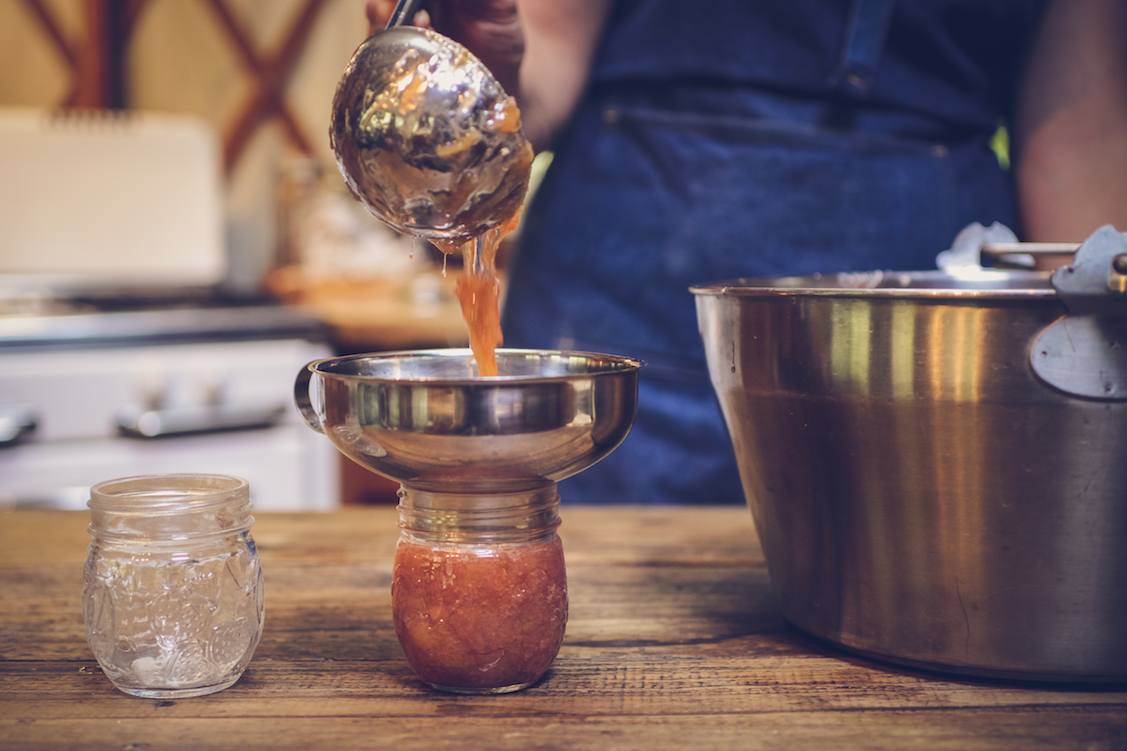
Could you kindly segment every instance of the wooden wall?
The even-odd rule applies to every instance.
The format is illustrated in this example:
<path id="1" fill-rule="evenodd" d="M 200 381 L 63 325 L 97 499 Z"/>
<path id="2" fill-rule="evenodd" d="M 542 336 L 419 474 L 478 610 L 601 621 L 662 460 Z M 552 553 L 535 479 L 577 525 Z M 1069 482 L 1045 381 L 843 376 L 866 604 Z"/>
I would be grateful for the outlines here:
<path id="1" fill-rule="evenodd" d="M 0 107 L 54 108 L 68 104 L 124 104 L 130 108 L 197 115 L 212 124 L 226 145 L 228 230 L 235 283 L 252 286 L 272 260 L 274 249 L 274 198 L 276 175 L 292 159 L 305 153 L 331 165 L 327 139 L 329 109 L 335 84 L 352 51 L 367 33 L 362 0 L 2 0 L 0 10 Z M 115 62 L 120 70 L 120 93 L 114 89 Z"/>

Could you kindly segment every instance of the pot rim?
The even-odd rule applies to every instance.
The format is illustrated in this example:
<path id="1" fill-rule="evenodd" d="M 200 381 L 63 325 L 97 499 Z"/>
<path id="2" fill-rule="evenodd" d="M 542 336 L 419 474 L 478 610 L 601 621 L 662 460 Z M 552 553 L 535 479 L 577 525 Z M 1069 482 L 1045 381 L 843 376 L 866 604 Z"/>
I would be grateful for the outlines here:
<path id="1" fill-rule="evenodd" d="M 697 296 L 781 297 L 816 297 L 864 299 L 906 299 L 936 301 L 998 300 L 1037 301 L 1056 300 L 1056 292 L 1050 284 L 1050 273 L 1039 271 L 1000 271 L 986 269 L 964 274 L 955 274 L 938 271 L 907 272 L 891 271 L 847 272 L 832 274 L 816 274 L 801 276 L 741 278 L 691 286 L 688 291 Z"/>

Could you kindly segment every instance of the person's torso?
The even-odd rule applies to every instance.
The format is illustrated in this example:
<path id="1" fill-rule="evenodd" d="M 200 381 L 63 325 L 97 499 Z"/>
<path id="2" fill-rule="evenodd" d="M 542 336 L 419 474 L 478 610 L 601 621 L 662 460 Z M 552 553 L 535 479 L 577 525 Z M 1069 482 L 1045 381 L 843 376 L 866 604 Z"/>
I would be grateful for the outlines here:
<path id="1" fill-rule="evenodd" d="M 692 283 L 742 276 L 772 276 L 818 272 L 934 268 L 935 255 L 971 220 L 1018 225 L 1012 176 L 999 166 L 989 139 L 1016 99 L 1017 78 L 1037 22 L 1038 0 L 619 0 L 612 11 L 587 91 L 559 145 L 556 161 L 529 213 L 517 273 L 561 280 L 561 284 L 526 297 L 560 300 L 551 320 L 589 335 L 604 329 L 636 334 L 647 330 L 656 342 L 679 330 L 678 352 L 696 335 L 686 289 Z M 613 309 L 604 309 L 607 297 L 621 297 Z"/>
<path id="2" fill-rule="evenodd" d="M 956 130 L 991 129 L 1008 117 L 1015 101 L 1018 78 L 1045 0 L 629 0 L 619 0 L 614 5 L 592 73 L 592 87 L 661 85 L 666 86 L 723 85 L 736 99 L 744 92 L 754 91 L 889 110 L 935 120 L 935 126 Z"/>

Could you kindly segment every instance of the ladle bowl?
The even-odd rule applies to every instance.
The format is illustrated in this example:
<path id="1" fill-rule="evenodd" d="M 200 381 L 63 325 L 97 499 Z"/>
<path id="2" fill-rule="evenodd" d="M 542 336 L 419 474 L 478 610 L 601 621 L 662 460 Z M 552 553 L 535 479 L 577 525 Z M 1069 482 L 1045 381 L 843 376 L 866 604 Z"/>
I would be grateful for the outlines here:
<path id="1" fill-rule="evenodd" d="M 399 231 L 437 240 L 463 242 L 505 222 L 516 213 L 526 194 L 533 152 L 521 129 L 517 107 L 485 65 L 459 43 L 428 29 L 399 26 L 376 33 L 357 48 L 339 83 L 332 106 L 330 142 L 343 178 L 355 196 L 379 219 Z"/>

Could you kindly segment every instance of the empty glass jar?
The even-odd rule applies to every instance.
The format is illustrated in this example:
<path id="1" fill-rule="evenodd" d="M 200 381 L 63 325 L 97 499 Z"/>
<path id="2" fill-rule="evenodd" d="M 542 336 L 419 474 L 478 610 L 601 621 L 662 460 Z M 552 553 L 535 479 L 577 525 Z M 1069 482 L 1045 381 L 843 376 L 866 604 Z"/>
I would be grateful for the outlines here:
<path id="1" fill-rule="evenodd" d="M 91 539 L 84 576 L 84 612 L 88 641 L 102 670 L 118 689 L 132 695 L 160 698 L 180 698 L 208 694 L 231 686 L 243 673 L 261 637 L 264 615 L 262 574 L 255 545 L 249 531 L 252 524 L 248 485 L 244 480 L 226 475 L 180 475 L 130 477 L 101 483 L 91 490 Z"/>

